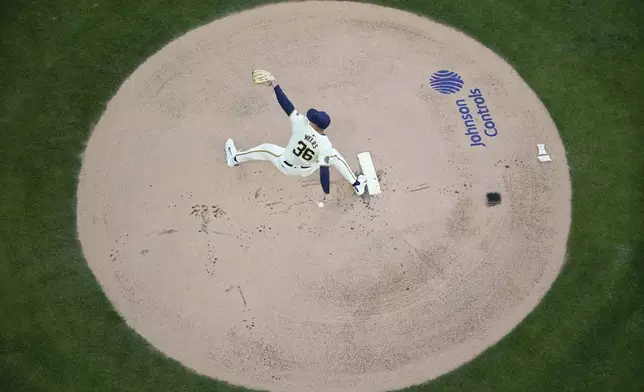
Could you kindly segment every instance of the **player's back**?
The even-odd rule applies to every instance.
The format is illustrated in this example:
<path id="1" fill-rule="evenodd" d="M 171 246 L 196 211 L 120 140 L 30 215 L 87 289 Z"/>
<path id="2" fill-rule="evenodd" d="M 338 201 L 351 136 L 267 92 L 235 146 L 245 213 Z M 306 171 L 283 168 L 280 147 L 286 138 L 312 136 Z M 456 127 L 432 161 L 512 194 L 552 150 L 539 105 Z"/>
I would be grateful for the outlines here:
<path id="1" fill-rule="evenodd" d="M 314 166 L 318 160 L 320 156 L 328 155 L 333 148 L 327 136 L 319 133 L 311 127 L 307 118 L 295 110 L 290 117 L 292 125 L 292 135 L 284 152 L 284 157 L 286 161 L 294 165 L 307 167 L 308 166 Z"/>

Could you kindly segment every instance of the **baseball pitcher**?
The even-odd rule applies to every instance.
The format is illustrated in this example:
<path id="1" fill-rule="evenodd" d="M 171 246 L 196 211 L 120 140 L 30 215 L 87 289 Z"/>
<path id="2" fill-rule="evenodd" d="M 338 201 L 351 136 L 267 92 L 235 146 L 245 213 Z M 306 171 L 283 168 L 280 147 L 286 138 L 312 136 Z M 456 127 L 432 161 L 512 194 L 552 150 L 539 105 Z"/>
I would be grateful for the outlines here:
<path id="1" fill-rule="evenodd" d="M 319 169 L 321 186 L 327 196 L 330 191 L 330 166 L 335 167 L 346 180 L 351 183 L 357 195 L 361 195 L 365 192 L 366 179 L 364 175 L 355 176 L 348 163 L 332 145 L 325 132 L 330 124 L 330 116 L 325 112 L 310 108 L 304 117 L 289 100 L 271 73 L 264 70 L 254 70 L 252 74 L 253 83 L 273 87 L 278 102 L 286 114 L 290 118 L 292 131 L 288 145 L 284 148 L 277 145 L 266 143 L 247 150 L 237 150 L 232 139 L 227 140 L 225 146 L 228 167 L 234 167 L 244 162 L 255 161 L 269 161 L 283 173 L 287 175 L 307 177 Z"/>

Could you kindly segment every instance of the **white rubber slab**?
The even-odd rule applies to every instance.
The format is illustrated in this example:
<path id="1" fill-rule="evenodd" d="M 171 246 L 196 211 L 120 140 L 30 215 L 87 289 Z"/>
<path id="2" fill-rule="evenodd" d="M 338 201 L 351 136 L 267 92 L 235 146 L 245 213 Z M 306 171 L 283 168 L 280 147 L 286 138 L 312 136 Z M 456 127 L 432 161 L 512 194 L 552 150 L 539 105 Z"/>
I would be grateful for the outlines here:
<path id="1" fill-rule="evenodd" d="M 381 188 L 377 176 L 373 161 L 369 152 L 362 152 L 357 155 L 360 165 L 362 169 L 362 173 L 366 176 L 367 180 L 367 188 L 369 195 L 376 195 L 381 193 Z"/>

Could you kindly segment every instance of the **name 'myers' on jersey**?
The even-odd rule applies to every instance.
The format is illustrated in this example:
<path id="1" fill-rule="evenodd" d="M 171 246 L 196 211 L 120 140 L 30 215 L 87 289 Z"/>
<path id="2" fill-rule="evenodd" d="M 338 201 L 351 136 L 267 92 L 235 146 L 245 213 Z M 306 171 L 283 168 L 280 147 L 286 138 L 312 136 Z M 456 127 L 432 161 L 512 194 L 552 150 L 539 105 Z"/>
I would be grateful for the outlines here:
<path id="1" fill-rule="evenodd" d="M 318 133 L 311 127 L 307 118 L 296 110 L 290 116 L 292 127 L 292 135 L 284 152 L 285 160 L 292 164 L 303 166 L 313 166 L 322 158 L 331 155 L 332 151 L 332 146 L 327 136 Z"/>

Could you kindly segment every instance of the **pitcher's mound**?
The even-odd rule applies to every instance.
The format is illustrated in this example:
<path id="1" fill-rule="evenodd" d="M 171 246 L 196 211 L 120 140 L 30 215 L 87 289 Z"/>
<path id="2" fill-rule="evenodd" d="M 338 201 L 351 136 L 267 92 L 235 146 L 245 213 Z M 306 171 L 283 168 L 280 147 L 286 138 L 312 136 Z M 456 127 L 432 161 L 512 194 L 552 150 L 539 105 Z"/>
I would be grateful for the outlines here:
<path id="1" fill-rule="evenodd" d="M 78 192 L 78 229 L 86 258 L 106 293 L 126 321 L 158 349 L 200 373 L 243 386 L 280 391 L 372 391 L 399 388 L 433 378 L 469 360 L 505 335 L 530 312 L 548 289 L 562 265 L 570 220 L 570 188 L 565 153 L 556 129 L 543 105 L 512 68 L 490 50 L 455 30 L 408 13 L 372 5 L 343 2 L 301 2 L 267 6 L 234 15 L 199 28 L 169 44 L 138 68 L 114 96 L 88 142 Z M 232 137 L 241 149 L 267 142 L 285 146 L 290 136 L 290 122 L 280 108 L 271 88 L 252 85 L 251 71 L 256 68 L 271 70 L 298 109 L 319 108 L 331 114 L 329 138 L 357 172 L 357 153 L 370 151 L 383 189 L 381 195 L 358 197 L 334 169 L 331 198 L 319 209 L 322 194 L 317 172 L 306 179 L 284 176 L 268 163 L 247 163 L 231 169 L 225 163 L 224 142 Z M 552 161 L 537 160 L 537 144 L 544 144 Z"/>

